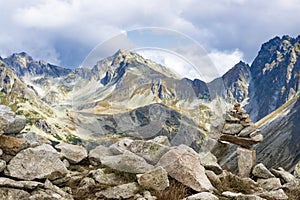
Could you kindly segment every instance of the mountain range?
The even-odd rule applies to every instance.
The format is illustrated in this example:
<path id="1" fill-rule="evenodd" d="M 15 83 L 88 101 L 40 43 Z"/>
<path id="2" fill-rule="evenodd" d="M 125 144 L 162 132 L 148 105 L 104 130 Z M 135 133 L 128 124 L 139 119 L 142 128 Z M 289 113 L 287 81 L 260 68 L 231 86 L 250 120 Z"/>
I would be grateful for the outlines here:
<path id="1" fill-rule="evenodd" d="M 26 132 L 35 132 L 52 140 L 62 140 L 73 143 L 81 143 L 88 147 L 98 144 L 110 144 L 119 138 L 128 137 L 147 139 L 153 138 L 159 135 L 164 135 L 168 137 L 172 145 L 186 144 L 198 150 L 206 138 L 217 138 L 219 128 L 222 124 L 225 111 L 234 103 L 238 102 L 245 108 L 264 136 L 263 142 L 255 146 L 259 161 L 265 160 L 267 167 L 284 166 L 290 170 L 300 159 L 299 104 L 300 70 L 300 36 L 294 38 L 287 36 L 274 38 L 263 44 L 257 56 L 250 65 L 241 61 L 221 77 L 207 83 L 197 79 L 193 80 L 178 77 L 167 68 L 132 52 L 120 50 L 110 57 L 99 61 L 89 68 L 77 68 L 73 70 L 53 65 L 43 61 L 37 61 L 24 52 L 14 54 L 6 58 L 0 58 L 0 103 L 10 106 L 14 111 L 25 116 L 27 120 Z M 230 158 L 223 155 L 219 160 L 227 160 Z"/>

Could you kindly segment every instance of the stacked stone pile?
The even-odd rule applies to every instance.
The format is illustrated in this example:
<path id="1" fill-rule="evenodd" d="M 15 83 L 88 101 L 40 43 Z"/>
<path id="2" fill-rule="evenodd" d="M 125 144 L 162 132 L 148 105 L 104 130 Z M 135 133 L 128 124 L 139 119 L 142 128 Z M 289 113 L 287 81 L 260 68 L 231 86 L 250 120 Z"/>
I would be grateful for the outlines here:
<path id="1" fill-rule="evenodd" d="M 226 112 L 225 117 L 225 123 L 223 127 L 222 133 L 227 134 L 234 135 L 240 137 L 252 137 L 256 136 L 259 132 L 251 121 L 248 114 L 246 112 L 242 107 L 241 109 L 241 105 L 237 103 L 238 104 L 235 104 L 233 108 Z"/>

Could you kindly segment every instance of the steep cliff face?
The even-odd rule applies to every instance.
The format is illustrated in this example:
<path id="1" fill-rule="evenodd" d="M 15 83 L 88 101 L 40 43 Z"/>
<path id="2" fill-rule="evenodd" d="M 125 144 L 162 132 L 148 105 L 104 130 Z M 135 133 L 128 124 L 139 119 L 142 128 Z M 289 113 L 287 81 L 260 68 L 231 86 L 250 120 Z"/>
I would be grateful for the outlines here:
<path id="1" fill-rule="evenodd" d="M 259 126 L 262 134 L 264 135 L 264 139 L 261 143 L 256 146 L 258 162 L 263 162 L 266 166 L 271 167 L 275 167 L 284 166 L 285 169 L 292 170 L 296 164 L 300 161 L 300 147 L 299 143 L 300 139 L 300 133 L 299 135 L 300 125 L 299 123 L 300 119 L 300 103 L 299 94 L 291 99 L 278 109 L 273 112 L 261 120 L 257 122 L 257 126 Z"/>
<path id="2" fill-rule="evenodd" d="M 300 62 L 299 58 L 300 52 L 300 36 L 295 39 L 288 36 L 283 36 L 282 38 L 276 37 L 262 45 L 261 49 L 252 64 L 250 69 L 252 80 L 249 87 L 249 91 L 250 101 L 246 108 L 249 112 L 252 120 L 257 121 L 273 111 L 282 105 L 298 91 L 300 86 L 300 73 L 299 75 L 300 67 Z"/>
<path id="3" fill-rule="evenodd" d="M 249 94 L 248 88 L 251 78 L 250 69 L 249 65 L 241 61 L 238 63 L 221 77 L 216 79 L 209 83 L 208 84 L 209 90 L 213 98 L 220 97 L 220 96 L 224 98 L 227 102 L 232 103 L 236 102 L 246 104 L 248 99 L 248 92 Z"/>

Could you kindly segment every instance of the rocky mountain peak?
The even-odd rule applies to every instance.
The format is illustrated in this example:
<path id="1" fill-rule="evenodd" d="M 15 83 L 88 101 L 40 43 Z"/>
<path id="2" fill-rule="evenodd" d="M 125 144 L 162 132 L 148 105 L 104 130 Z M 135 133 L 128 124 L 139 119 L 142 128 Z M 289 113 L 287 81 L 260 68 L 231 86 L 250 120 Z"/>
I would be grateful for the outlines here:
<path id="1" fill-rule="evenodd" d="M 262 46 L 256 58 L 252 64 L 250 69 L 252 78 L 253 80 L 250 85 L 250 101 L 248 107 L 252 120 L 256 121 L 270 113 L 282 105 L 290 98 L 294 96 L 299 89 L 299 82 L 300 78 L 299 73 L 300 67 L 300 63 L 298 58 L 300 54 L 300 44 L 299 37 L 295 39 L 289 36 L 283 36 L 282 38 L 276 37 L 264 44 Z"/>

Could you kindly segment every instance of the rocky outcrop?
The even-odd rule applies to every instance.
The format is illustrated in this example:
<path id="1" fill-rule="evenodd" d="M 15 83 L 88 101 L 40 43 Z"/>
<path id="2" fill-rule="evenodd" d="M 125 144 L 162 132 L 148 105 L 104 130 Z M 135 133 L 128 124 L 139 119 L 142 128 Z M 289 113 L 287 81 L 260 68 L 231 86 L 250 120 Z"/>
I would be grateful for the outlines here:
<path id="1" fill-rule="evenodd" d="M 75 164 L 80 162 L 84 159 L 87 158 L 87 150 L 83 147 L 81 146 L 64 143 L 61 143 L 55 146 L 55 148 L 59 150 L 62 155 L 71 163 Z"/>
<path id="2" fill-rule="evenodd" d="M 20 152 L 14 157 L 10 161 L 7 166 L 6 175 L 17 178 L 25 180 L 43 179 L 47 178 L 52 180 L 58 178 L 64 177 L 68 172 L 63 162 L 60 160 L 59 155 L 55 149 L 51 146 L 47 144 L 42 145 L 34 148 L 29 148 L 24 150 Z"/>
<path id="3" fill-rule="evenodd" d="M 11 110 L 9 107 L 2 105 L 0 105 L 0 133 L 9 134 L 15 134 L 21 132 L 21 130 L 23 130 L 26 124 L 26 118 L 23 116 L 17 115 L 13 112 Z"/>
<path id="4" fill-rule="evenodd" d="M 83 146 L 61 143 L 54 146 L 54 142 L 49 144 L 48 140 L 33 138 L 26 140 L 5 135 L 1 135 L 0 137 L 9 138 L 5 143 L 10 145 L 2 145 L 5 151 L 0 150 L 0 199 L 28 199 L 32 200 L 47 199 L 61 200 L 84 199 L 122 199 L 153 200 L 169 198 L 190 200 L 197 199 L 213 200 L 222 199 L 226 200 L 233 199 L 252 199 L 256 200 L 269 199 L 295 199 L 299 198 L 300 179 L 281 168 L 268 170 L 262 163 L 255 165 L 250 177 L 248 173 L 250 168 L 249 161 L 253 158 L 251 149 L 246 149 L 239 147 L 243 152 L 239 162 L 240 171 L 247 173 L 239 176 L 225 170 L 220 167 L 216 158 L 209 150 L 209 148 L 205 148 L 199 153 L 187 145 L 182 144 L 178 146 L 170 147 L 167 137 L 159 137 L 146 141 L 125 138 L 116 142 L 108 147 L 98 146 L 89 152 L 89 159 L 87 159 L 87 152 Z M 22 146 L 25 140 L 28 146 Z M 14 148 L 19 143 L 21 148 Z M 155 160 L 159 160 L 154 167 Z M 31 133 L 30 137 L 35 135 Z"/>
<path id="5" fill-rule="evenodd" d="M 162 166 L 168 173 L 171 177 L 188 186 L 195 190 L 200 192 L 207 191 L 212 191 L 213 187 L 208 179 L 205 174 L 205 169 L 200 163 L 199 157 L 198 157 L 193 154 L 186 152 L 182 152 L 178 150 L 174 149 L 167 152 L 159 161 L 158 166 Z"/>
<path id="6" fill-rule="evenodd" d="M 101 162 L 103 165 L 119 171 L 131 173 L 136 173 L 134 174 L 140 173 L 144 173 L 153 169 L 153 165 L 148 164 L 143 158 L 132 153 L 126 153 L 124 154 L 112 156 L 104 156 L 101 160 Z"/>

